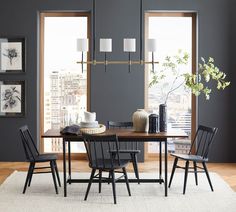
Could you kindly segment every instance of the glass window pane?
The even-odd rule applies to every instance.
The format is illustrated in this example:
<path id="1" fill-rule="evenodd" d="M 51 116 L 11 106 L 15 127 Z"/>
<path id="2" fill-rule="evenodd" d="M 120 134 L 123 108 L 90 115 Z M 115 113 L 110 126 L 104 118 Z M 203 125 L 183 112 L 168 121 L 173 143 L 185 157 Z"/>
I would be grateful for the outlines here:
<path id="1" fill-rule="evenodd" d="M 155 65 L 155 70 L 158 74 L 163 69 L 163 65 L 167 56 L 173 57 L 179 54 L 180 50 L 182 55 L 185 51 L 189 55 L 188 64 L 178 66 L 177 71 L 177 75 L 174 75 L 173 72 L 165 70 L 164 74 L 166 77 L 154 86 L 148 88 L 148 109 L 158 114 L 159 105 L 164 103 L 167 99 L 168 119 L 168 130 L 175 128 L 183 130 L 190 135 L 191 131 L 191 92 L 186 90 L 184 86 L 180 86 L 183 82 L 183 77 L 175 78 L 183 73 L 192 73 L 192 17 L 177 17 L 153 16 L 148 18 L 148 38 L 153 38 L 157 39 L 158 50 L 154 55 L 154 60 L 160 63 Z M 175 152 L 184 153 L 188 151 L 190 146 L 190 139 L 183 140 L 168 140 L 168 148 L 169 152 Z M 159 151 L 157 144 L 151 143 L 148 146 L 148 152 L 153 153 Z M 152 77 L 151 72 L 151 65 L 149 68 L 148 83 L 150 83 Z M 149 62 L 151 60 L 151 53 L 148 53 Z M 180 87 L 178 89 L 174 90 L 176 87 Z M 170 90 L 173 90 L 168 96 Z"/>
<path id="2" fill-rule="evenodd" d="M 51 129 L 59 129 L 68 125 L 77 124 L 81 121 L 82 113 L 87 110 L 87 66 L 85 66 L 82 74 L 81 65 L 77 64 L 76 61 L 81 60 L 81 53 L 77 52 L 76 43 L 77 38 L 87 38 L 87 33 L 88 17 L 45 17 L 44 22 L 44 131 Z M 61 152 L 62 148 L 61 139 L 45 139 L 44 144 L 44 152 Z M 82 143 L 76 143 L 72 145 L 72 152 L 86 152 Z M 87 55 L 85 52 L 84 60 L 87 60 Z"/>

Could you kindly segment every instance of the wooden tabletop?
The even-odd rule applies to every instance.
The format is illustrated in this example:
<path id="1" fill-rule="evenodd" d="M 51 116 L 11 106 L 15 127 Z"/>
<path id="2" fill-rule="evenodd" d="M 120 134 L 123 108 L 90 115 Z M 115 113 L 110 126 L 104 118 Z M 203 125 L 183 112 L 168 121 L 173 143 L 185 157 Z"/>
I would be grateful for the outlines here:
<path id="1" fill-rule="evenodd" d="M 186 138 L 188 137 L 186 133 L 184 131 L 178 130 L 172 130 L 167 132 L 151 133 L 140 132 L 136 132 L 132 129 L 109 129 L 102 133 L 98 135 L 108 135 L 115 134 L 121 139 L 138 139 L 159 139 L 164 138 L 162 139 L 171 138 Z M 80 138 L 81 140 L 82 136 L 80 135 L 63 135 L 61 134 L 59 129 L 57 130 L 53 129 L 49 129 L 42 135 L 40 136 L 43 138 L 62 138 L 73 139 L 77 138 L 78 139 Z"/>

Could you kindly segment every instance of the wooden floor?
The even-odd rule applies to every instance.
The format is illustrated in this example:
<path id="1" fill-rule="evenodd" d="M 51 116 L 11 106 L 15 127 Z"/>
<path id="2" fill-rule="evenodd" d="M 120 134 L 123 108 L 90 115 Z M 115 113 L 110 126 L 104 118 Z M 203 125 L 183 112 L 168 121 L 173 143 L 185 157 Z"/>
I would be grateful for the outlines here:
<path id="1" fill-rule="evenodd" d="M 235 192 L 236 190 L 236 163 L 208 163 L 208 167 L 209 171 L 218 173 L 231 187 Z M 10 174 L 16 170 L 19 171 L 27 171 L 28 167 L 28 163 L 22 162 L 0 162 L 0 184 L 4 182 L 4 181 Z M 139 171 L 142 172 L 153 172 L 157 171 L 158 163 L 157 161 L 148 161 L 144 163 L 139 163 Z M 88 168 L 88 164 L 87 161 L 72 161 L 72 171 L 75 172 L 79 171 L 82 172 L 88 172 L 91 170 Z M 62 171 L 62 162 L 60 159 L 58 162 L 59 170 Z M 133 171 L 132 166 L 129 166 L 127 171 L 131 172 Z M 172 166 L 172 162 L 169 162 L 169 173 L 171 170 Z"/>

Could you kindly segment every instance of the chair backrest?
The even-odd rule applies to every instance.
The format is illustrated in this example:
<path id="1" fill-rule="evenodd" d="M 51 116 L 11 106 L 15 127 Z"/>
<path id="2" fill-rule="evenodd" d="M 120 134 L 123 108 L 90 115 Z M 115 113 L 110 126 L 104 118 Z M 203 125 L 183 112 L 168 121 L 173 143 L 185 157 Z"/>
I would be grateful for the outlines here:
<path id="1" fill-rule="evenodd" d="M 119 128 L 132 128 L 133 126 L 133 122 L 121 122 L 107 121 L 107 127 L 108 129 Z"/>
<path id="2" fill-rule="evenodd" d="M 104 168 L 108 165 L 112 168 L 114 164 L 114 160 L 118 160 L 118 165 L 120 165 L 120 158 L 118 150 L 118 140 L 116 135 L 95 135 L 83 134 L 83 137 L 86 150 L 89 161 L 89 166 L 95 168 Z M 114 152 L 117 153 L 112 155 L 110 151 L 116 151 Z"/>
<path id="3" fill-rule="evenodd" d="M 39 153 L 36 146 L 34 142 L 31 134 L 29 130 L 27 125 L 22 126 L 19 130 L 20 132 L 21 139 L 23 146 L 25 154 L 27 160 L 30 161 L 35 160 L 35 157 L 39 155 Z"/>
<path id="4" fill-rule="evenodd" d="M 107 128 L 110 129 L 132 129 L 133 127 L 133 122 L 121 122 L 107 121 Z M 119 148 L 123 149 L 138 150 L 138 144 L 139 144 L 138 142 L 130 141 L 128 142 L 119 142 Z"/>
<path id="5" fill-rule="evenodd" d="M 189 154 L 191 154 L 195 149 L 195 155 L 198 155 L 204 157 L 202 158 L 207 158 L 208 156 L 209 151 L 212 144 L 215 136 L 218 130 L 218 128 L 199 125 L 198 129 L 196 133 L 193 141 L 191 146 Z"/>

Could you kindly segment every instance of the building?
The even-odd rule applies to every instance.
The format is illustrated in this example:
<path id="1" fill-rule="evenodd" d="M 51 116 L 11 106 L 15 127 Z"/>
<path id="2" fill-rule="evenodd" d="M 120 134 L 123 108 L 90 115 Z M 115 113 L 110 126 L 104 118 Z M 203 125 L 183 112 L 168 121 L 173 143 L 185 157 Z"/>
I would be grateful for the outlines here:
<path id="1" fill-rule="evenodd" d="M 87 107 L 86 94 L 87 89 L 86 86 L 86 79 L 83 75 L 78 73 L 78 71 L 70 71 L 63 70 L 59 71 L 55 71 L 51 72 L 50 77 L 49 92 L 46 92 L 45 98 L 45 102 L 44 106 L 46 114 L 44 122 L 44 129 L 59 129 L 68 125 L 77 124 L 82 120 L 83 114 Z M 44 148 L 49 152 L 61 152 L 62 148 L 61 139 L 47 139 L 44 143 Z"/>

